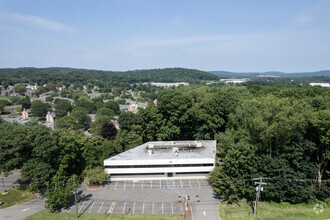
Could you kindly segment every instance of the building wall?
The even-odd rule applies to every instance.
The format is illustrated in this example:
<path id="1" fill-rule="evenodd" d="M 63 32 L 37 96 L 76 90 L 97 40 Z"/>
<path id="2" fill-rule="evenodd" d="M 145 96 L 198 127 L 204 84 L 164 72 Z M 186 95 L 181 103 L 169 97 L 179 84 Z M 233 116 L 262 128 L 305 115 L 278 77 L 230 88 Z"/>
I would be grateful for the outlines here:
<path id="1" fill-rule="evenodd" d="M 104 164 L 106 173 L 110 175 L 111 179 L 138 179 L 161 178 L 166 178 L 169 174 L 174 177 L 185 176 L 206 176 L 206 174 L 213 170 L 215 165 L 215 162 L 213 158 L 194 158 L 192 159 L 171 159 L 139 160 L 122 160 L 104 161 Z M 134 167 L 136 166 L 140 166 L 142 165 L 146 166 L 150 166 L 154 165 L 163 167 Z M 128 168 L 116 168 L 119 166 L 132 166 Z M 112 165 L 115 168 L 111 168 Z"/>

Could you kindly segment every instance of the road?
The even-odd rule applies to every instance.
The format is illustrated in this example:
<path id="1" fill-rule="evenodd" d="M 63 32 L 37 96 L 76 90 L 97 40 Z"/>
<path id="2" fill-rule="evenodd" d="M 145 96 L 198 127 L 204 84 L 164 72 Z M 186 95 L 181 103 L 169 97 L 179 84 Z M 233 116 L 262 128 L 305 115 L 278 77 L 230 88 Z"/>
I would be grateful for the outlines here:
<path id="1" fill-rule="evenodd" d="M 30 201 L 30 202 L 14 206 L 2 209 L 0 209 L 0 219 L 7 220 L 20 220 L 25 218 L 40 211 L 44 210 L 44 208 L 45 200 L 38 199 L 36 200 Z"/>
<path id="2" fill-rule="evenodd" d="M 213 201 L 211 202 L 205 202 L 195 203 L 197 202 L 191 203 L 191 204 L 193 219 L 194 220 L 220 220 L 219 213 L 219 206 L 220 202 L 218 201 Z"/>

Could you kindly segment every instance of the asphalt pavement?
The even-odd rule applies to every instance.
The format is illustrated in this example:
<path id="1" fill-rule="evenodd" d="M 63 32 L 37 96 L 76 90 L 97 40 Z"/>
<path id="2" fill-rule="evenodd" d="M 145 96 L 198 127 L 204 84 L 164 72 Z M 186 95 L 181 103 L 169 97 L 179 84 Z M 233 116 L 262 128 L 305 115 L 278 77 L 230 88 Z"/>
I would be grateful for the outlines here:
<path id="1" fill-rule="evenodd" d="M 193 218 L 193 220 L 220 220 L 219 213 L 219 208 L 220 202 L 218 201 L 205 201 L 207 202 L 203 202 L 197 203 L 195 202 L 191 203 L 192 212 Z"/>
<path id="2" fill-rule="evenodd" d="M 0 219 L 3 220 L 20 220 L 25 218 L 40 211 L 44 210 L 45 200 L 38 199 L 36 200 L 30 201 L 30 202 L 14 206 L 2 209 L 0 209 Z"/>
<path id="3" fill-rule="evenodd" d="M 135 213 L 166 214 L 183 214 L 181 202 L 187 202 L 191 204 L 194 220 L 219 220 L 218 209 L 219 199 L 215 197 L 213 189 L 206 180 L 188 179 L 183 180 L 155 180 L 133 181 L 115 181 L 104 185 L 100 188 L 96 190 L 89 190 L 83 185 L 78 192 L 78 213 L 104 213 L 108 211 L 113 207 L 112 213 Z M 73 203 L 61 211 L 69 213 L 74 213 L 76 209 Z"/>

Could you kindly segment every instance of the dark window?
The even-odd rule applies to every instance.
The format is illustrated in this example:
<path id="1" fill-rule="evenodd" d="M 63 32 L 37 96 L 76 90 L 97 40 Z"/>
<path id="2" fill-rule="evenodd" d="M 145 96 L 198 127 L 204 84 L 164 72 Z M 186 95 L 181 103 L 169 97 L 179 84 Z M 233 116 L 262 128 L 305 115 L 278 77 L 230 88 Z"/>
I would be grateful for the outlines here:
<path id="1" fill-rule="evenodd" d="M 132 176 L 137 175 L 135 176 L 146 175 L 164 175 L 164 173 L 123 173 L 121 174 L 109 174 L 112 176 Z"/>
<path id="2" fill-rule="evenodd" d="M 209 163 L 207 164 L 175 164 L 157 165 L 120 165 L 114 166 L 110 165 L 104 167 L 109 169 L 113 168 L 162 168 L 179 167 L 193 167 L 210 166 L 214 166 L 214 164 L 213 163 Z"/>

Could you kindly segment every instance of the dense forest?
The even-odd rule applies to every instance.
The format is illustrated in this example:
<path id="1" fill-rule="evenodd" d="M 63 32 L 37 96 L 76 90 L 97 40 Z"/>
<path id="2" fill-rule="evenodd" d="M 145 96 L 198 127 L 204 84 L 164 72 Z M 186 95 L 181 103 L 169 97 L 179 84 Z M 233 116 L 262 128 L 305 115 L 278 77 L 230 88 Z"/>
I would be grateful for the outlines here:
<path id="1" fill-rule="evenodd" d="M 5 69 L 0 69 L 0 82 L 6 82 L 11 85 L 18 83 L 37 83 L 41 85 L 51 82 L 57 83 L 60 82 L 68 87 L 70 84 L 95 85 L 101 88 L 117 86 L 129 86 L 134 83 L 147 82 L 188 82 L 192 84 L 200 83 L 203 80 L 218 80 L 219 77 L 210 73 L 192 69 L 178 68 L 155 69 L 147 70 L 140 70 L 121 72 L 80 69 L 66 68 L 57 68 L 27 68 Z"/>
<path id="2" fill-rule="evenodd" d="M 194 85 L 190 86 L 163 89 L 153 96 L 158 99 L 157 106 L 151 101 L 146 109 L 140 109 L 137 114 L 126 112 L 120 113 L 115 102 L 103 103 L 102 97 L 97 100 L 88 100 L 87 96 L 75 97 L 78 101 L 71 111 L 70 117 L 66 115 L 67 109 L 62 115 L 65 120 L 54 130 L 33 123 L 25 125 L 11 124 L 0 120 L 0 169 L 6 171 L 20 167 L 24 179 L 32 183 L 38 189 L 45 187 L 49 181 L 57 181 L 59 176 L 81 175 L 91 169 L 101 166 L 104 159 L 148 141 L 159 140 L 186 140 L 213 139 L 217 140 L 218 160 L 221 164 L 210 174 L 209 179 L 218 195 L 229 201 L 234 202 L 242 198 L 252 200 L 256 194 L 252 179 L 262 176 L 267 184 L 263 193 L 263 199 L 269 201 L 297 203 L 328 199 L 330 195 L 329 166 L 330 153 L 329 149 L 330 139 L 330 89 L 318 87 L 296 87 L 288 88 L 256 85 L 242 86 L 204 86 Z M 88 118 L 81 118 L 91 111 L 91 105 L 99 118 L 108 117 L 107 123 L 91 126 L 94 136 L 86 137 L 79 129 L 89 127 Z M 119 130 L 115 130 L 109 119 L 119 114 Z M 59 106 L 65 107 L 65 103 L 55 103 Z"/>
<path id="3" fill-rule="evenodd" d="M 302 72 L 288 73 L 276 71 L 262 72 L 238 72 L 218 71 L 209 71 L 209 72 L 219 76 L 222 77 L 243 77 L 241 78 L 248 77 L 255 77 L 258 75 L 268 75 L 284 77 L 292 78 L 301 77 L 318 77 L 322 76 L 326 77 L 330 77 L 330 70 L 321 70 L 323 71 L 307 72 Z"/>

